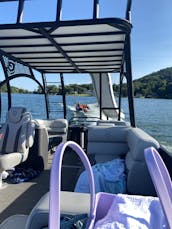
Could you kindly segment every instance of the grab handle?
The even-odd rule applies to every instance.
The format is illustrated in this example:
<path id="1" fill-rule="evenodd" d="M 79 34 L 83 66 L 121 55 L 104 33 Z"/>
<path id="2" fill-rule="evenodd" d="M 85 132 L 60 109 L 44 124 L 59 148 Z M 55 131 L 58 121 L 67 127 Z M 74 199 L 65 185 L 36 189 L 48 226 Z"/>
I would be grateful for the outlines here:
<path id="1" fill-rule="evenodd" d="M 172 182 L 170 176 L 170 175 L 165 164 L 157 150 L 153 147 L 149 147 L 144 150 L 144 154 L 147 166 L 151 176 L 154 186 L 161 203 L 164 214 L 166 217 L 169 227 L 170 228 L 172 228 L 172 220 L 171 216 L 172 208 Z"/>
<path id="2" fill-rule="evenodd" d="M 93 215 L 94 210 L 95 200 L 95 190 L 94 179 L 92 169 L 89 161 L 85 153 L 79 145 L 72 141 L 69 141 L 65 143 L 62 143 L 58 146 L 54 155 L 51 171 L 50 182 L 50 200 L 49 225 L 49 229 L 60 229 L 60 197 L 61 177 L 61 173 L 62 161 L 65 150 L 68 146 L 74 150 L 80 158 L 82 161 L 87 172 L 88 172 L 88 176 L 90 180 L 90 214 L 87 226 L 88 225 L 94 217 L 94 213 Z"/>

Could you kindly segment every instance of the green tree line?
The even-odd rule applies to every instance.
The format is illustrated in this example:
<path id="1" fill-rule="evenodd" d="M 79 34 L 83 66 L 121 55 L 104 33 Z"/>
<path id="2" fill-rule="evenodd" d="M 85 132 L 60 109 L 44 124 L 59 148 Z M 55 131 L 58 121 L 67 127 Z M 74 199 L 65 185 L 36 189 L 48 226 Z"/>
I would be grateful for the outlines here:
<path id="1" fill-rule="evenodd" d="M 133 81 L 134 92 L 134 96 L 143 97 L 163 98 L 172 99 L 172 67 L 168 68 L 166 68 L 150 74 L 138 79 Z M 68 85 L 65 85 L 65 90 L 66 94 L 84 94 L 88 92 L 92 92 L 93 90 L 93 85 L 91 84 L 72 84 Z M 14 93 L 38 93 L 38 94 L 42 93 L 42 91 L 40 87 L 38 85 L 38 89 L 31 92 L 30 91 L 12 86 L 11 88 L 11 92 Z M 62 93 L 62 91 L 61 86 L 52 85 L 48 85 L 47 90 L 49 94 L 56 94 L 58 95 Z M 127 85 L 123 83 L 122 90 L 122 96 L 127 96 Z M 119 90 L 119 85 L 114 84 L 113 86 L 114 92 L 118 92 Z M 4 84 L 1 88 L 1 92 L 7 92 L 7 88 Z"/>
<path id="2" fill-rule="evenodd" d="M 9 87 L 11 88 L 11 93 L 24 93 L 22 94 L 26 93 L 24 94 L 29 93 L 30 93 L 30 91 L 25 89 L 18 88 L 14 86 Z M 0 88 L 0 91 L 6 93 L 7 92 L 7 88 L 5 84 Z"/>
<path id="3" fill-rule="evenodd" d="M 83 85 L 75 84 L 71 84 L 69 85 L 65 85 L 65 90 L 66 94 L 83 94 L 88 92 L 89 91 L 93 91 L 93 87 L 92 84 L 81 84 Z M 47 88 L 47 92 L 50 94 L 55 94 L 60 95 L 62 93 L 62 89 L 60 85 L 59 87 L 55 85 L 48 85 Z M 38 86 L 38 89 L 33 93 L 40 93 L 38 94 L 42 93 L 42 89 Z"/>
<path id="4" fill-rule="evenodd" d="M 166 68 L 156 72 L 154 72 L 139 79 L 133 81 L 134 92 L 134 96 L 150 97 L 155 98 L 163 98 L 172 99 L 172 67 L 170 68 Z M 127 86 L 128 85 L 124 84 L 122 90 L 122 95 L 125 96 L 127 95 Z"/>

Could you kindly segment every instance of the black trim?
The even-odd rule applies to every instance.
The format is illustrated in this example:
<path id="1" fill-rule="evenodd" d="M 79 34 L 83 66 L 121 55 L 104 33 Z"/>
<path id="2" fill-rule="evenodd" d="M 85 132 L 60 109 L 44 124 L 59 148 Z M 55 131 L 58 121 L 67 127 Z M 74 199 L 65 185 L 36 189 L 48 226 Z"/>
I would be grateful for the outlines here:
<path id="1" fill-rule="evenodd" d="M 30 23 L 6 24 L 0 24 L 0 30 L 5 29 L 21 29 L 26 28 L 24 29 L 43 28 L 50 28 L 50 30 L 53 26 L 55 32 L 55 25 L 56 27 L 57 28 L 63 26 L 76 26 L 89 25 L 108 24 L 112 24 L 116 25 L 116 28 L 122 29 L 125 33 L 129 33 L 132 27 L 132 26 L 129 21 L 125 20 L 127 19 L 113 18 L 98 18 L 100 19 L 91 20 L 93 19 L 81 20 L 75 20 L 65 21 L 61 21 L 55 22 L 57 21 L 45 22 L 36 22 Z"/>

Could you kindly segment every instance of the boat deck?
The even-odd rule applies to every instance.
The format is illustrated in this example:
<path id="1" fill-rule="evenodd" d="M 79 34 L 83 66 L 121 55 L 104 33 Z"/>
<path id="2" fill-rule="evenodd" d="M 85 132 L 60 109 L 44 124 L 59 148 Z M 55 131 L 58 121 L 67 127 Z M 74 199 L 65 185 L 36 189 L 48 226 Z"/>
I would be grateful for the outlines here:
<path id="1" fill-rule="evenodd" d="M 39 176 L 27 182 L 16 184 L 6 184 L 4 181 L 4 188 L 0 189 L 0 210 L 1 208 L 0 217 L 0 223 L 8 217 L 12 215 L 20 214 L 24 214 L 28 215 L 36 204 L 40 199 L 43 195 L 49 191 L 50 173 L 53 157 L 54 154 L 48 153 L 48 164 L 47 169 L 41 172 Z M 62 185 L 61 190 L 69 191 L 73 191 L 76 182 L 79 175 L 83 168 L 80 160 L 76 153 L 75 153 L 69 149 L 64 154 L 62 170 Z"/>
<path id="2" fill-rule="evenodd" d="M 49 155 L 48 167 L 49 168 L 45 170 L 37 177 L 28 182 L 25 182 L 17 184 L 8 184 L 4 183 L 4 188 L 0 190 L 0 210 L 1 208 L 0 217 L 0 223 L 8 217 L 12 215 L 19 214 L 29 214 L 32 209 L 38 201 L 45 193 L 49 191 L 50 171 L 52 159 L 52 155 Z"/>

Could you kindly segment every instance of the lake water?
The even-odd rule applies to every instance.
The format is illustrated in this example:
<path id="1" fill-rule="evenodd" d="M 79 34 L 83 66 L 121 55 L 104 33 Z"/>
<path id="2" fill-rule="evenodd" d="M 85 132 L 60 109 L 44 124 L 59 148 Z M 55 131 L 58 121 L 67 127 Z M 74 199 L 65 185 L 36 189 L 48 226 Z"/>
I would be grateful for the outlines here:
<path id="1" fill-rule="evenodd" d="M 135 98 L 134 101 L 135 107 L 135 111 L 136 125 L 144 130 L 158 140 L 161 144 L 165 145 L 172 153 L 172 100 L 158 99 L 153 99 Z M 27 110 L 31 112 L 34 119 L 46 119 L 46 113 L 44 103 L 44 95 L 26 94 L 12 94 L 12 102 L 13 106 L 26 106 Z M 69 106 L 74 107 L 77 102 L 89 104 L 93 104 L 97 102 L 95 97 L 73 96 L 67 96 L 66 100 Z M 2 93 L 2 118 L 1 122 L 4 122 L 7 110 L 7 95 Z M 122 108 L 125 114 L 127 121 L 129 116 L 128 113 L 128 103 L 126 98 L 122 98 Z M 59 103 L 54 105 L 61 108 L 61 96 L 55 95 L 50 96 L 51 101 Z M 62 117 L 62 113 L 59 112 L 58 118 Z"/>

